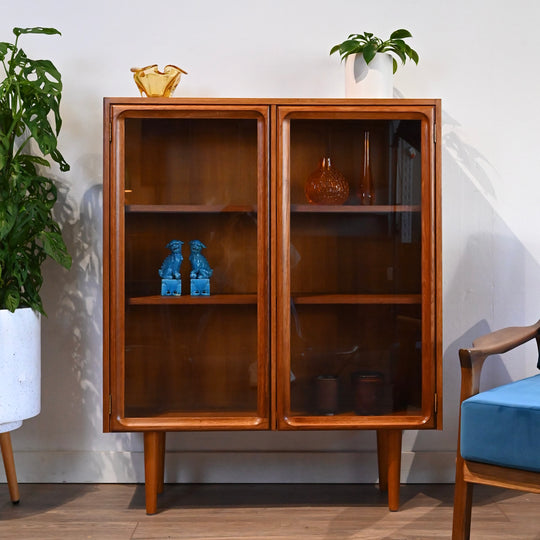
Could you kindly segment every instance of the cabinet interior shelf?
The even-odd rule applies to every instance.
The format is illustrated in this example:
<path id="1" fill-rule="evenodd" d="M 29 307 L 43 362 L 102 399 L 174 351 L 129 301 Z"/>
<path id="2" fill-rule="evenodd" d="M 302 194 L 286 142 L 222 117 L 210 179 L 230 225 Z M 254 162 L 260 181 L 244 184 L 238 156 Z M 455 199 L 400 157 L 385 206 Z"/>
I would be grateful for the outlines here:
<path id="1" fill-rule="evenodd" d="M 421 304 L 421 294 L 293 294 L 292 298 L 295 304 Z M 156 295 L 132 297 L 127 300 L 128 305 L 151 305 L 174 304 L 186 305 L 237 304 L 257 304 L 257 294 L 216 294 L 208 296 L 166 296 Z"/>
<path id="2" fill-rule="evenodd" d="M 165 204 L 129 204 L 125 206 L 125 213 L 236 213 L 245 213 L 258 211 L 256 205 L 238 205 L 234 204 L 228 205 L 187 205 Z"/>
<path id="3" fill-rule="evenodd" d="M 197 205 L 155 204 L 126 204 L 125 209 L 126 213 L 235 213 L 257 212 L 257 205 L 239 205 L 235 204 L 225 205 Z M 416 212 L 421 210 L 419 205 L 374 205 L 370 206 L 358 205 L 327 205 L 305 204 L 291 204 L 290 211 L 294 213 L 368 213 L 372 214 L 377 213 L 382 214 Z"/>
<path id="4" fill-rule="evenodd" d="M 213 420 L 215 424 L 225 420 L 236 421 L 240 418 L 251 419 L 255 417 L 251 411 L 231 410 L 224 411 L 214 410 L 206 412 L 202 411 L 157 411 L 153 409 L 151 411 L 139 410 L 131 411 L 133 415 L 130 419 L 131 423 L 135 423 L 139 420 L 144 422 L 151 414 L 151 418 L 158 419 L 173 419 L 177 418 L 191 421 L 194 425 L 200 420 Z M 409 417 L 411 421 L 415 421 L 417 415 L 421 414 L 421 409 L 417 407 L 409 407 L 409 410 L 392 410 L 376 415 L 360 415 L 351 410 L 340 411 L 331 415 L 319 416 L 321 417 L 311 415 L 306 411 L 291 411 L 296 420 L 305 420 L 319 418 L 328 420 L 329 418 L 354 419 L 363 418 L 364 421 L 378 424 L 386 416 L 400 417 L 402 418 Z"/>
<path id="5" fill-rule="evenodd" d="M 293 294 L 292 297 L 295 304 L 421 304 L 421 294 L 321 294 L 308 294 Z"/>
<path id="6" fill-rule="evenodd" d="M 307 204 L 291 204 L 290 208 L 291 212 L 300 213 L 386 213 L 395 213 L 420 212 L 421 209 L 419 205 L 329 205 Z"/>
<path id="7" fill-rule="evenodd" d="M 159 419 L 169 419 L 180 418 L 186 420 L 191 420 L 194 425 L 198 420 L 213 421 L 217 423 L 224 420 L 234 421 L 240 418 L 253 419 L 254 415 L 252 411 L 230 410 L 223 411 L 215 410 L 206 412 L 195 410 L 179 411 L 175 410 L 167 411 L 157 411 L 153 409 L 148 411 L 142 409 L 131 411 L 134 416 L 130 419 L 135 422 L 138 418 L 143 421 L 149 417 Z"/>
<path id="8" fill-rule="evenodd" d="M 179 296 L 168 296 L 156 295 L 136 297 L 132 297 L 127 300 L 128 305 L 152 305 L 173 304 L 196 305 L 229 304 L 257 304 L 257 294 L 216 294 L 208 296 L 193 296 L 189 295 Z"/>

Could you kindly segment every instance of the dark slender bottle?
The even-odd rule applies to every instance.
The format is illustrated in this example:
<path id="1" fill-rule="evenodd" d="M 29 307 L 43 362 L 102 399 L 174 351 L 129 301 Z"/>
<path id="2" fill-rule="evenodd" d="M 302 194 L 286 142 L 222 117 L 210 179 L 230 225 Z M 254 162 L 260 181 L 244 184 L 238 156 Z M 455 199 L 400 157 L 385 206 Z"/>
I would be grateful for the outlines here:
<path id="1" fill-rule="evenodd" d="M 371 170 L 370 155 L 370 135 L 369 131 L 364 131 L 364 144 L 363 167 L 363 172 L 357 195 L 361 205 L 371 205 L 375 204 L 375 195 Z"/>

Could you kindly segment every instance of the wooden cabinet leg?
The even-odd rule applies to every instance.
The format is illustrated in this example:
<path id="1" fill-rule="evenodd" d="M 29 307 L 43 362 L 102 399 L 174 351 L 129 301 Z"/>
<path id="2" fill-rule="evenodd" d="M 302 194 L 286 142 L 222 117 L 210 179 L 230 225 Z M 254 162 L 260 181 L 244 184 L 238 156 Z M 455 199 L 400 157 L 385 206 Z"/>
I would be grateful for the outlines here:
<path id="1" fill-rule="evenodd" d="M 162 493 L 164 488 L 164 482 L 165 460 L 165 452 L 166 432 L 159 432 L 158 435 L 159 439 L 158 444 L 159 444 L 158 455 L 159 460 L 158 481 L 158 493 Z"/>
<path id="2" fill-rule="evenodd" d="M 157 498 L 158 492 L 161 492 L 163 488 L 164 462 L 165 446 L 165 432 L 144 432 L 144 451 L 145 473 L 145 486 L 146 508 L 147 514 L 155 514 L 157 511 Z"/>
<path id="3" fill-rule="evenodd" d="M 379 485 L 379 489 L 384 492 L 388 490 L 388 439 L 386 430 L 377 430 L 377 451 L 378 463 Z"/>
<path id="4" fill-rule="evenodd" d="M 391 511 L 397 511 L 399 508 L 400 484 L 401 454 L 402 444 L 402 430 L 388 430 L 388 506 Z"/>
<path id="5" fill-rule="evenodd" d="M 0 446 L 9 490 L 10 498 L 13 504 L 19 503 L 20 498 L 13 455 L 10 432 L 0 433 Z"/>
<path id="6" fill-rule="evenodd" d="M 397 511 L 399 507 L 400 478 L 402 431 L 390 429 L 384 430 L 377 430 L 377 446 L 379 473 L 379 485 L 382 492 L 388 490 L 388 506 L 391 511 Z"/>

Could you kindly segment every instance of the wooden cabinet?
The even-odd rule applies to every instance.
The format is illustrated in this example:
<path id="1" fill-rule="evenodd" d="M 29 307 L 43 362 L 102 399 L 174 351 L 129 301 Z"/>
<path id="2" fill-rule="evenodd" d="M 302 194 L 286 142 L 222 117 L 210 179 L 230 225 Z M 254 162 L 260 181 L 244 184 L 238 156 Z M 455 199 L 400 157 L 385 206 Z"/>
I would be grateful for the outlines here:
<path id="1" fill-rule="evenodd" d="M 442 379 L 441 372 L 440 209 L 440 100 L 314 100 L 105 98 L 104 113 L 104 431 L 144 431 L 147 511 L 154 514 L 162 485 L 166 431 L 187 430 L 377 429 L 380 485 L 389 491 L 389 508 L 398 509 L 402 429 L 441 428 Z M 325 156 L 347 181 L 349 196 L 343 204 L 309 204 L 304 184 Z M 158 271 L 172 239 L 183 241 L 182 296 L 162 296 Z M 212 271 L 210 296 L 190 296 L 189 240 L 202 240 Z M 359 192 L 368 155 L 373 188 L 372 204 L 362 204 Z"/>

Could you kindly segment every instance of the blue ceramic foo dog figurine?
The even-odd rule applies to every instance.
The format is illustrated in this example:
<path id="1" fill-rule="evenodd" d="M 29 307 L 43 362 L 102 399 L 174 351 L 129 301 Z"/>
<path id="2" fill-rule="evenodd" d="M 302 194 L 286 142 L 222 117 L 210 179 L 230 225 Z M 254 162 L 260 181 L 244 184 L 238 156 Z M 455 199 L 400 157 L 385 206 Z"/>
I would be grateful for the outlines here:
<path id="1" fill-rule="evenodd" d="M 183 257 L 181 253 L 183 242 L 179 240 L 173 240 L 168 243 L 166 247 L 171 250 L 171 254 L 168 255 L 163 262 L 161 267 L 158 272 L 162 280 L 161 291 L 161 295 L 166 296 L 181 296 L 181 281 L 180 266 L 183 260 Z"/>
<path id="2" fill-rule="evenodd" d="M 191 270 L 190 274 L 191 282 L 191 288 L 190 293 L 194 296 L 210 296 L 210 278 L 213 272 L 206 259 L 201 253 L 202 249 L 206 247 L 200 240 L 192 240 L 190 243 L 190 252 L 189 260 L 191 264 Z"/>

